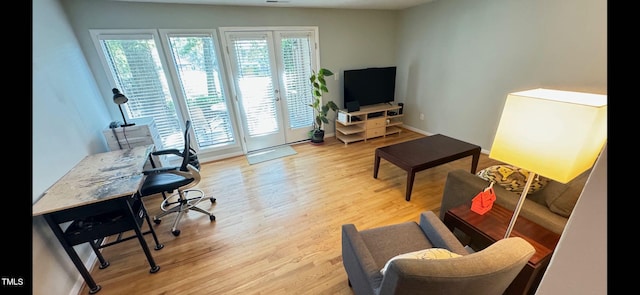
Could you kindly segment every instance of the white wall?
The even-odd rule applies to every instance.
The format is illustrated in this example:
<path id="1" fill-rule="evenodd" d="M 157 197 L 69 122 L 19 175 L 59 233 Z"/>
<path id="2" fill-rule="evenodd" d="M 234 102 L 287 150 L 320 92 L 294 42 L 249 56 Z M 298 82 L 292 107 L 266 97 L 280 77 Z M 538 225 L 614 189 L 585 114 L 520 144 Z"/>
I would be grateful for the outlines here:
<path id="1" fill-rule="evenodd" d="M 44 191 L 87 155 L 107 150 L 101 131 L 111 120 L 104 102 L 102 94 L 98 89 L 74 34 L 65 14 L 57 0 L 33 0 L 32 98 L 33 102 L 32 140 L 32 202 L 36 202 Z M 78 284 L 80 276 L 61 246 L 42 217 L 33 217 L 32 232 L 33 281 L 26 282 L 33 287 L 33 294 L 69 294 Z M 80 257 L 86 260 L 91 254 L 89 247 L 77 246 Z"/>
<path id="2" fill-rule="evenodd" d="M 399 68 L 398 96 L 405 101 L 405 124 L 425 131 L 430 134 L 441 133 L 480 145 L 486 150 L 490 149 L 507 94 L 516 91 L 538 88 L 547 88 L 607 94 L 607 0 L 482 0 L 439 0 L 411 9 L 404 10 L 401 16 L 398 33 L 397 63 Z M 424 120 L 419 119 L 419 113 L 424 113 Z"/>

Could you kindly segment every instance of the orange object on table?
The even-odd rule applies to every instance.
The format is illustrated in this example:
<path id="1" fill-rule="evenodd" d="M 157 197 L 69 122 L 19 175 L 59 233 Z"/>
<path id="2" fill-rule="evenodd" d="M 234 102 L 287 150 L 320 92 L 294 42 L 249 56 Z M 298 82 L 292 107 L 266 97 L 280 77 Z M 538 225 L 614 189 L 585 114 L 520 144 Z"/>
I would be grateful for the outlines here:
<path id="1" fill-rule="evenodd" d="M 472 200 L 471 211 L 472 211 L 481 215 L 485 214 L 487 212 L 492 208 L 493 204 L 496 199 L 495 193 L 493 189 L 493 182 L 491 182 L 490 186 L 486 188 L 481 192 L 476 195 Z"/>

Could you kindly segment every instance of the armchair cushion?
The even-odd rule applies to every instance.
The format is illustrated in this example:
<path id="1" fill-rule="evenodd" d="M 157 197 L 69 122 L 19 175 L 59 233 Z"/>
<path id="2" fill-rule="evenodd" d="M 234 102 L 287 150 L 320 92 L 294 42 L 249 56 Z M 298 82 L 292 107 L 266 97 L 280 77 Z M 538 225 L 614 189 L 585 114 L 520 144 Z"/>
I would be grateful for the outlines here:
<path id="1" fill-rule="evenodd" d="M 393 260 L 402 259 L 445 259 L 459 257 L 463 256 L 458 254 L 450 251 L 446 249 L 440 248 L 432 248 L 401 254 L 391 258 L 385 265 L 381 270 L 381 274 L 385 274 L 386 269 Z"/>

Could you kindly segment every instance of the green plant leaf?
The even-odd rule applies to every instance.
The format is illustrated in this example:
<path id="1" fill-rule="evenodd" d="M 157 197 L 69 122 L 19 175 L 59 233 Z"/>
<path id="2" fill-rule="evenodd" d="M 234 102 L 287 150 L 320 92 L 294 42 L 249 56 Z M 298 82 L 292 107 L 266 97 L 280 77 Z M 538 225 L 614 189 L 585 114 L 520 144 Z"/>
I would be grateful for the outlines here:
<path id="1" fill-rule="evenodd" d="M 332 101 L 329 101 L 325 104 L 334 111 L 337 111 L 339 109 L 337 105 Z"/>
<path id="2" fill-rule="evenodd" d="M 322 130 L 322 124 L 325 123 L 325 124 L 329 123 L 327 116 L 329 110 L 337 111 L 339 108 L 333 101 L 329 101 L 322 105 L 320 99 L 323 93 L 329 92 L 328 88 L 326 84 L 325 76 L 332 76 L 334 73 L 327 69 L 322 68 L 317 72 L 313 71 L 309 79 L 312 86 L 313 102 L 309 106 L 313 108 L 315 113 L 314 126 L 313 125 L 314 130 Z"/>
<path id="3" fill-rule="evenodd" d="M 329 70 L 330 69 L 321 68 L 319 72 L 320 73 L 325 76 L 332 76 L 334 73 Z"/>

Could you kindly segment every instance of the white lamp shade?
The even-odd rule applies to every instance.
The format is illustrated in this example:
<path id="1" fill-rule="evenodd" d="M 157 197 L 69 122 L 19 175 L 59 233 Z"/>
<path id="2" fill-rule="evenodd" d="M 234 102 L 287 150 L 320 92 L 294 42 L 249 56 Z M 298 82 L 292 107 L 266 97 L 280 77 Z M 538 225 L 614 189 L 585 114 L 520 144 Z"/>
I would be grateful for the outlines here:
<path id="1" fill-rule="evenodd" d="M 527 170 L 562 183 L 568 182 L 583 172 L 592 167 L 607 139 L 607 95 L 544 89 L 536 89 L 511 93 L 507 97 L 489 157 L 496 160 Z"/>

